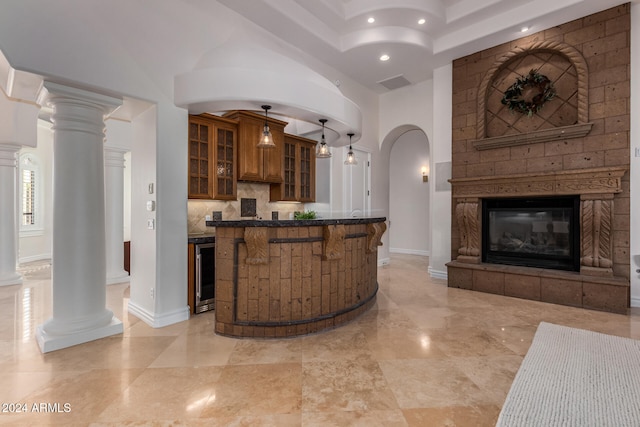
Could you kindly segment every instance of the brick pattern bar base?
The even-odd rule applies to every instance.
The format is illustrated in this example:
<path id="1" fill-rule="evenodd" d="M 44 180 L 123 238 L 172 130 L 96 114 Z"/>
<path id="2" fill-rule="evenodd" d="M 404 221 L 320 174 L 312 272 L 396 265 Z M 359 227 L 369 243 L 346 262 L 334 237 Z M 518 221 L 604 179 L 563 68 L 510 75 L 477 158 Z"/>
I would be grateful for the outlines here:
<path id="1" fill-rule="evenodd" d="M 545 302 L 624 314 L 628 313 L 630 293 L 629 282 L 625 278 L 605 277 L 600 277 L 564 271 L 524 267 L 489 264 L 473 264 L 457 261 L 453 261 L 447 264 L 448 270 L 448 286 L 452 287 Z"/>
<path id="2" fill-rule="evenodd" d="M 257 221 L 248 226 L 241 222 L 231 227 L 233 221 L 216 223 L 216 333 L 227 336 L 273 338 L 299 336 L 337 327 L 354 319 L 374 305 L 377 291 L 377 247 L 385 229 L 384 218 L 377 218 L 375 222 L 360 220 L 317 221 L 311 226 L 293 221 Z"/>

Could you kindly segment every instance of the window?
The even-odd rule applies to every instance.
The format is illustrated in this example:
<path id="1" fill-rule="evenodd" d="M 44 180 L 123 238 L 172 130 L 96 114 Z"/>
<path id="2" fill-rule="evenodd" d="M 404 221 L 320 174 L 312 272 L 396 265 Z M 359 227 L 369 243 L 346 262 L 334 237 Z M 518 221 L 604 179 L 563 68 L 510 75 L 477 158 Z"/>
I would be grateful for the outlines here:
<path id="1" fill-rule="evenodd" d="M 26 226 L 30 226 L 35 225 L 35 187 L 36 183 L 34 170 L 25 170 L 22 171 L 22 220 L 21 225 Z"/>
<path id="2" fill-rule="evenodd" d="M 39 167 L 37 159 L 33 153 L 24 153 L 20 155 L 19 172 L 19 212 L 20 232 L 21 236 L 41 234 L 43 230 L 42 223 L 42 213 L 40 208 L 42 196 L 42 185 Z"/>

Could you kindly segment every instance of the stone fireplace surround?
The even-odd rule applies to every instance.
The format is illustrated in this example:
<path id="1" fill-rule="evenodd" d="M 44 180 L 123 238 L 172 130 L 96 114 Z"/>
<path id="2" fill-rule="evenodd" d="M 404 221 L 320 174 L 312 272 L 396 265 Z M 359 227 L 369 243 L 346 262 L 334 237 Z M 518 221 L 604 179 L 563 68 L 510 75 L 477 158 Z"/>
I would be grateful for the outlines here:
<path id="1" fill-rule="evenodd" d="M 554 303 L 621 313 L 626 313 L 629 305 L 630 289 L 627 279 L 613 277 L 613 243 L 612 226 L 614 207 L 614 194 L 622 192 L 622 178 L 627 168 L 611 167 L 556 172 L 544 174 L 526 174 L 477 178 L 452 179 L 452 194 L 460 239 L 457 259 L 447 264 L 449 286 Z M 481 263 L 481 207 L 483 198 L 540 196 L 580 195 L 580 273 L 525 267 Z"/>
<path id="2" fill-rule="evenodd" d="M 630 7 L 628 3 L 457 59 L 453 63 L 452 148 L 452 260 L 448 265 L 448 286 L 579 307 L 622 313 L 628 313 L 630 296 L 629 277 L 629 139 L 630 57 L 629 53 Z M 546 197 L 564 195 L 580 196 L 580 272 L 575 272 L 485 263 L 481 263 L 481 207 L 483 198 Z M 524 75 L 534 68 L 552 80 L 557 90 L 557 96 L 530 118 L 514 114 L 501 104 L 501 96 L 517 76 Z"/>

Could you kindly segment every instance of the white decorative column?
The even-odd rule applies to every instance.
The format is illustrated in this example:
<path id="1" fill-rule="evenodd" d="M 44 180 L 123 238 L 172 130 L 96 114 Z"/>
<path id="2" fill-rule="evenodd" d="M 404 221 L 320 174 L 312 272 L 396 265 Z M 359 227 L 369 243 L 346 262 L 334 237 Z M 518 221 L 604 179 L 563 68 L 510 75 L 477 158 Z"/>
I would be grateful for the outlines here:
<path id="1" fill-rule="evenodd" d="M 121 104 L 119 99 L 45 81 L 42 97 L 53 108 L 52 119 L 54 136 L 53 159 L 53 233 L 52 256 L 52 285 L 53 317 L 37 328 L 36 337 L 42 353 L 57 350 L 123 332 L 122 322 L 106 307 L 106 254 L 104 164 L 103 148 L 105 123 L 103 117 Z"/>
<path id="2" fill-rule="evenodd" d="M 0 286 L 16 285 L 22 283 L 22 276 L 16 272 L 17 260 L 17 229 L 18 225 L 16 216 L 17 210 L 16 202 L 17 186 L 17 166 L 16 153 L 22 148 L 18 145 L 12 144 L 0 143 Z"/>
<path id="3" fill-rule="evenodd" d="M 124 220 L 123 216 L 124 180 L 124 170 L 125 164 L 124 155 L 127 150 L 116 148 L 104 147 L 105 175 L 106 228 L 106 259 L 107 285 L 125 282 L 129 282 L 129 274 L 124 268 Z"/>

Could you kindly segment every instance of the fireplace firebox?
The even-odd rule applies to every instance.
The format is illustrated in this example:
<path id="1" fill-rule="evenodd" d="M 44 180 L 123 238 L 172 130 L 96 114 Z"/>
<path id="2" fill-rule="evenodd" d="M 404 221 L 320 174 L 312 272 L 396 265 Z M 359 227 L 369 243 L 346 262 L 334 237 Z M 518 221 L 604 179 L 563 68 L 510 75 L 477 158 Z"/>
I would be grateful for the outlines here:
<path id="1" fill-rule="evenodd" d="M 514 198 L 482 199 L 482 261 L 486 263 L 502 264 L 562 270 L 580 271 L 580 228 L 579 221 L 580 201 L 579 196 L 564 197 Z"/>

